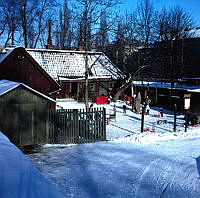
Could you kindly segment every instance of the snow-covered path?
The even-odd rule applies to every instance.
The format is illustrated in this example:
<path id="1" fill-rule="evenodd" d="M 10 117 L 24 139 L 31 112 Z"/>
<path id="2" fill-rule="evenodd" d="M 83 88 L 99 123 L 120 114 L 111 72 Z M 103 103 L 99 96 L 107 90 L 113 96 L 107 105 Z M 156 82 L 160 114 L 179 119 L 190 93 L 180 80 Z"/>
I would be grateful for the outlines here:
<path id="1" fill-rule="evenodd" d="M 169 198 L 186 197 L 196 198 L 200 197 L 200 181 L 197 168 L 196 158 L 200 156 L 200 151 L 196 148 L 200 148 L 200 141 L 197 139 L 189 139 L 187 140 L 180 140 L 151 144 L 142 145 L 122 142 L 105 142 L 80 145 L 76 145 L 60 148 L 50 147 L 52 148 L 44 148 L 42 152 L 30 156 L 36 165 L 47 178 L 52 182 L 56 184 L 66 197 L 83 198 L 106 198 L 115 197 L 120 198 L 137 197 L 148 198 L 171 197 Z"/>

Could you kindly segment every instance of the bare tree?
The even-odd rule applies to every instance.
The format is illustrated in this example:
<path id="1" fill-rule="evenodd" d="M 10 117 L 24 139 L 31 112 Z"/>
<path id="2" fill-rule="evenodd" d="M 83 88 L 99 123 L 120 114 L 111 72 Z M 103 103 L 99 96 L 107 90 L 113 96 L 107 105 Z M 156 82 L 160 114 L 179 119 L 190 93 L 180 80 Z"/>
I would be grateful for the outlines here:
<path id="1" fill-rule="evenodd" d="M 100 26 L 98 31 L 97 31 L 95 43 L 97 49 L 101 51 L 105 52 L 105 50 L 109 43 L 109 28 L 108 19 L 106 11 L 104 12 L 103 12 L 101 17 L 100 20 Z"/>
<path id="2" fill-rule="evenodd" d="M 124 20 L 125 37 L 129 44 L 132 45 L 135 41 L 139 39 L 138 33 L 139 34 L 138 30 L 137 17 L 135 12 L 133 10 L 133 12 L 129 14 L 126 11 L 125 15 Z"/>
<path id="3" fill-rule="evenodd" d="M 34 43 L 33 48 L 36 48 L 40 39 L 40 38 L 42 34 L 46 34 L 46 22 L 49 18 L 53 18 L 56 7 L 58 4 L 57 0 L 40 0 L 40 3 L 38 5 L 35 14 L 36 12 L 36 16 L 34 25 L 35 29 L 34 36 Z"/>
<path id="4" fill-rule="evenodd" d="M 152 0 L 140 0 L 137 6 L 137 17 L 138 31 L 140 39 L 143 42 L 145 47 L 148 47 L 150 41 L 151 42 L 153 38 L 154 18 L 154 9 L 153 5 Z"/>
<path id="5" fill-rule="evenodd" d="M 159 36 L 159 41 L 164 41 L 177 40 L 182 38 L 186 38 L 192 36 L 189 31 L 185 31 L 193 28 L 195 24 L 192 17 L 190 13 L 186 12 L 184 9 L 179 6 L 176 6 L 169 10 L 165 9 L 161 10 L 161 12 L 157 14 L 156 21 L 156 29 Z"/>
<path id="6" fill-rule="evenodd" d="M 38 45 L 38 41 L 40 40 L 41 36 L 45 31 L 47 18 L 52 15 L 53 11 L 53 9 L 55 6 L 57 1 L 55 0 L 20 0 L 22 1 L 14 0 L 1 0 L 0 4 L 1 3 L 0 7 L 1 11 L 3 11 L 1 23 L 4 25 L 0 27 L 6 27 L 1 29 L 3 30 L 4 28 L 4 35 L 7 35 L 6 44 L 6 45 L 11 41 L 12 45 L 14 45 L 14 42 L 18 44 L 23 43 L 24 46 L 34 48 Z"/>
<path id="7" fill-rule="evenodd" d="M 125 67 L 124 69 L 125 61 L 125 47 L 126 43 L 125 32 L 125 27 L 123 21 L 124 20 L 119 20 L 118 23 L 116 33 L 115 42 L 113 44 L 113 48 L 114 48 L 113 50 L 114 54 L 113 52 L 114 58 L 113 56 L 113 61 L 117 66 L 120 69 L 124 72 L 125 72 Z"/>
<path id="8" fill-rule="evenodd" d="M 88 54 L 87 50 L 91 48 L 92 40 L 90 40 L 94 37 L 92 35 L 96 33 L 96 28 L 99 23 L 100 20 L 102 15 L 111 8 L 113 8 L 118 2 L 118 0 L 76 0 L 76 4 L 74 4 L 74 8 L 77 10 L 78 14 L 76 15 L 79 20 L 80 24 L 80 34 L 81 32 L 80 38 L 83 40 L 81 41 L 84 45 L 85 51 L 85 77 L 86 81 L 85 98 L 85 103 L 87 109 L 88 107 L 88 79 L 89 71 L 88 58 Z"/>
<path id="9" fill-rule="evenodd" d="M 79 22 L 79 25 L 81 22 L 82 32 L 82 38 L 84 43 L 86 43 L 86 39 L 87 41 L 88 48 L 92 42 L 91 38 L 92 39 L 93 39 L 95 34 L 97 33 L 100 28 L 103 28 L 105 33 L 107 31 L 108 31 L 108 25 L 106 25 L 107 21 L 105 21 L 106 16 L 106 12 L 108 16 L 110 13 L 111 8 L 118 4 L 118 0 L 76 0 L 76 4 L 74 4 L 74 7 L 77 12 L 78 12 L 76 16 Z M 106 31 L 105 30 L 105 26 L 107 26 L 107 30 Z M 103 24 L 104 22 L 104 27 L 102 26 Z"/>
<path id="10" fill-rule="evenodd" d="M 15 41 L 14 35 L 19 26 L 17 22 L 18 20 L 18 15 L 16 7 L 16 3 L 14 0 L 10 0 L 6 1 L 5 0 L 1 0 L 0 3 L 0 9 L 1 13 L 0 20 L 0 35 L 4 36 L 5 40 L 5 46 L 9 45 L 8 44 L 13 46 Z"/>
<path id="11" fill-rule="evenodd" d="M 3 34 L 6 28 L 6 20 L 4 15 L 4 11 L 3 7 L 0 6 L 0 11 L 2 14 L 0 16 L 0 36 Z M 0 2 L 1 6 L 3 2 L 2 1 L 2 0 Z"/>
<path id="12" fill-rule="evenodd" d="M 65 0 L 61 8 L 60 7 L 59 15 L 59 19 L 57 20 L 55 33 L 56 37 L 56 47 L 59 49 L 64 49 L 67 47 L 71 46 L 73 34 L 72 36 L 72 20 L 73 18 L 71 8 L 70 10 L 68 3 L 69 5 L 68 0 Z"/>

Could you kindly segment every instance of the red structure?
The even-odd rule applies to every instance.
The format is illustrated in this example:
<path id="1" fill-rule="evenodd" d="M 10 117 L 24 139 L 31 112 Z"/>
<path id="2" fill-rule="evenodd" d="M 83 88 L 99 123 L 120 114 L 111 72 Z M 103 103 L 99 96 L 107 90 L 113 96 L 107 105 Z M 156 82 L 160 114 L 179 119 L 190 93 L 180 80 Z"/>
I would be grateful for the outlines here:
<path id="1" fill-rule="evenodd" d="M 1 54 L 0 59 L 0 80 L 4 79 L 7 80 L 23 83 L 43 94 L 55 99 L 56 98 L 56 94 L 60 91 L 60 87 L 58 83 L 52 79 L 52 77 L 41 67 L 25 49 L 21 47 L 19 47 L 8 51 L 7 53 L 3 54 Z"/>
<path id="2" fill-rule="evenodd" d="M 106 96 L 100 96 L 96 98 L 96 104 L 107 104 L 108 102 L 108 97 Z"/>

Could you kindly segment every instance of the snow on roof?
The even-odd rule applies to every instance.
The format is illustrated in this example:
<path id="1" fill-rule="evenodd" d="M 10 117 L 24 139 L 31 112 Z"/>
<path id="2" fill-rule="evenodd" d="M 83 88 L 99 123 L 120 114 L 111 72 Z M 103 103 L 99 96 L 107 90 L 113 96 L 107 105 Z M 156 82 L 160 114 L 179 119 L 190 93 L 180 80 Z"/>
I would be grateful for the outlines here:
<path id="1" fill-rule="evenodd" d="M 75 78 L 76 79 L 61 77 L 59 77 L 59 80 L 64 81 L 74 81 L 81 80 L 85 80 L 85 77 Z M 89 76 L 88 78 L 89 80 L 100 79 L 100 77 L 93 77 Z M 110 79 L 110 77 L 108 76 L 101 76 L 101 79 Z"/>
<path id="2" fill-rule="evenodd" d="M 198 89 L 188 90 L 191 92 L 193 92 L 200 93 L 200 88 Z"/>
<path id="3" fill-rule="evenodd" d="M 58 76 L 63 77 L 71 78 L 84 77 L 85 75 L 85 52 L 83 51 L 75 51 L 57 50 L 35 49 L 26 49 L 29 54 L 38 62 L 45 71 L 47 71 L 53 79 L 58 80 Z M 111 62 L 106 55 L 100 52 L 88 52 L 88 65 L 90 70 L 89 75 L 90 77 L 95 78 L 101 78 L 105 76 L 115 79 L 124 78 L 124 74 L 113 64 Z"/>
<path id="4" fill-rule="evenodd" d="M 0 80 L 0 96 L 1 96 L 20 86 L 22 86 L 28 89 L 41 96 L 53 102 L 57 102 L 56 101 L 49 97 L 39 92 L 24 84 L 23 83 L 15 82 L 7 80 Z"/>
<path id="5" fill-rule="evenodd" d="M 14 144 L 12 144 L 6 136 L 0 131 L 0 162 L 1 160 L 0 167 L 1 173 L 0 190 L 1 198 L 20 198 L 24 197 L 35 198 L 35 197 L 42 198 L 46 197 L 51 198 L 63 198 L 64 196 L 59 192 L 57 188 L 48 181 L 35 167 Z"/>
<path id="6" fill-rule="evenodd" d="M 196 28 L 194 29 L 188 30 L 188 35 L 189 33 L 190 37 L 195 38 L 199 38 L 200 36 L 200 28 Z"/>
<path id="7" fill-rule="evenodd" d="M 133 84 L 137 86 L 145 86 L 154 87 L 167 88 L 171 88 L 171 83 L 166 83 L 162 82 L 164 83 L 158 82 L 150 82 L 142 81 L 144 82 L 140 81 L 133 81 Z M 174 88 L 179 89 L 186 90 L 192 92 L 200 92 L 200 86 L 188 86 L 176 83 L 174 84 Z"/>

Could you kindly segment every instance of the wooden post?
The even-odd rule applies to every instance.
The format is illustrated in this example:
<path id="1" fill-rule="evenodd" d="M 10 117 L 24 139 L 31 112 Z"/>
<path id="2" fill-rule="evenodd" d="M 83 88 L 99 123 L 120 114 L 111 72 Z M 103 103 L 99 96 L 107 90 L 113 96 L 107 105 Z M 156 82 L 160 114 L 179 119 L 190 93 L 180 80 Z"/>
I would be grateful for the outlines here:
<path id="1" fill-rule="evenodd" d="M 102 140 L 106 140 L 106 126 L 105 122 L 106 116 L 106 110 L 104 107 L 102 113 L 103 114 L 102 117 L 103 117 L 102 122 L 103 128 L 102 126 L 103 131 L 102 129 L 103 132 L 102 135 Z"/>
<path id="2" fill-rule="evenodd" d="M 142 105 L 142 113 L 141 126 L 141 134 L 144 130 L 144 115 L 145 109 L 145 105 Z"/>
<path id="3" fill-rule="evenodd" d="M 177 106 L 178 105 L 174 104 L 174 132 L 176 132 L 176 116 L 177 110 Z"/>
<path id="4" fill-rule="evenodd" d="M 187 132 L 187 123 L 186 120 L 184 126 L 185 124 L 185 132 Z"/>
<path id="5" fill-rule="evenodd" d="M 73 111 L 73 134 L 74 140 L 75 142 L 73 143 L 78 143 L 79 134 L 78 125 L 78 111 L 79 110 L 75 109 Z"/>

